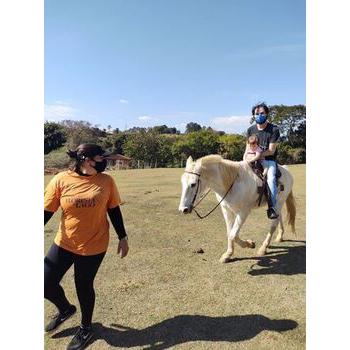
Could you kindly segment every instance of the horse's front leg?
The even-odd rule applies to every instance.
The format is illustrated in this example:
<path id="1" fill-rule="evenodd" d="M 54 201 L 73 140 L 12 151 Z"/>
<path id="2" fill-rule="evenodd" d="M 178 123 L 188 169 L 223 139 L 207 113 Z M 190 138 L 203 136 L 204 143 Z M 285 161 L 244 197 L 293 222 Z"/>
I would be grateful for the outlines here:
<path id="1" fill-rule="evenodd" d="M 227 235 L 228 245 L 227 250 L 222 256 L 220 259 L 220 262 L 224 263 L 228 262 L 233 254 L 234 250 L 233 241 L 229 240 L 229 235 L 231 231 L 234 221 L 234 213 L 229 209 L 222 205 L 221 207 L 225 221 L 227 230 Z"/>
<path id="2" fill-rule="evenodd" d="M 241 240 L 238 235 L 241 228 L 248 214 L 243 212 L 238 212 L 232 228 L 230 227 L 233 225 L 229 225 L 230 221 L 229 222 L 230 217 L 229 215 L 225 216 L 226 223 L 227 227 L 227 239 L 228 245 L 227 250 L 220 259 L 220 262 L 225 263 L 230 261 L 233 255 L 234 249 L 234 242 L 236 242 L 242 247 L 249 247 L 254 248 L 255 244 L 252 240 Z M 231 221 L 233 218 L 233 214 L 232 214 Z"/>

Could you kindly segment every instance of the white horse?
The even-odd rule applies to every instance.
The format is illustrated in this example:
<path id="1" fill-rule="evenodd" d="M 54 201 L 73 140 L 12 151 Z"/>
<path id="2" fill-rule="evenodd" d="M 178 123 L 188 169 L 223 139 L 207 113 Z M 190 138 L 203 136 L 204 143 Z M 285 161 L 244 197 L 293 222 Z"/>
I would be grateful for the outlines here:
<path id="1" fill-rule="evenodd" d="M 204 191 L 209 188 L 215 192 L 218 201 L 222 201 L 220 204 L 227 227 L 227 239 L 228 245 L 227 250 L 219 260 L 223 263 L 230 261 L 233 255 L 235 242 L 245 249 L 246 247 L 255 248 L 255 243 L 250 240 L 244 240 L 239 237 L 239 232 L 251 209 L 258 208 L 258 200 L 259 196 L 257 188 L 262 185 L 262 181 L 254 174 L 247 162 L 243 161 L 237 162 L 224 159 L 218 155 L 209 155 L 194 161 L 191 156 L 187 160 L 185 172 L 181 177 L 182 187 L 182 193 L 179 208 L 180 211 L 186 214 L 191 213 L 193 208 L 195 207 Z M 295 221 L 296 211 L 294 199 L 292 191 L 293 182 L 293 178 L 287 167 L 283 166 L 279 166 L 281 174 L 278 182 L 284 186 L 283 192 L 278 185 L 277 203 L 275 207 L 280 216 L 276 219 L 269 220 L 270 224 L 269 231 L 265 240 L 259 249 L 257 254 L 260 256 L 264 255 L 270 243 L 272 236 L 278 225 L 280 225 L 279 232 L 275 241 L 279 242 L 283 241 L 284 228 L 282 220 L 282 208 L 285 202 L 286 202 L 289 219 L 288 222 L 291 226 L 293 232 L 295 235 Z M 265 197 L 260 205 L 266 204 Z M 234 214 L 237 215 L 234 221 Z"/>

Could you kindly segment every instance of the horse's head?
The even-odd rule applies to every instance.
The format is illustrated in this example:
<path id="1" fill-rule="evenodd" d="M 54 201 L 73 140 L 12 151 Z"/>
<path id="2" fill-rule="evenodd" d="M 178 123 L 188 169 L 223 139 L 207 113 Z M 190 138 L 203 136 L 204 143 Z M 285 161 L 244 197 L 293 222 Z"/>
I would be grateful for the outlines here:
<path id="1" fill-rule="evenodd" d="M 185 214 L 191 213 L 193 208 L 198 200 L 205 187 L 202 182 L 201 171 L 201 165 L 194 161 L 191 156 L 187 160 L 186 164 L 186 168 L 181 178 L 182 188 L 181 200 L 180 201 L 179 210 Z"/>

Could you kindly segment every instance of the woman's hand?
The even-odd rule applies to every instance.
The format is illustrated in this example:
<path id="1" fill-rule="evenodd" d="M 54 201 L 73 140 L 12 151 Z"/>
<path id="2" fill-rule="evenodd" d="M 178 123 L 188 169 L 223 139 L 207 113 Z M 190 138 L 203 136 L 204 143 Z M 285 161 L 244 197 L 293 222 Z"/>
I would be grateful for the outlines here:
<path id="1" fill-rule="evenodd" d="M 123 258 L 127 255 L 129 250 L 128 241 L 123 239 L 119 241 L 117 253 L 118 255 L 121 251 L 121 258 Z"/>

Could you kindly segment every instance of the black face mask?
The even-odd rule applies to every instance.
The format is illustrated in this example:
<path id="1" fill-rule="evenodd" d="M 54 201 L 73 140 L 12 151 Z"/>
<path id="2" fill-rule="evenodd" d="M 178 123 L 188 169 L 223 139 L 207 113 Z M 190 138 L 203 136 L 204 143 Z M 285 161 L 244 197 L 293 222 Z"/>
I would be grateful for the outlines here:
<path id="1" fill-rule="evenodd" d="M 105 159 L 100 162 L 96 162 L 95 160 L 95 165 L 94 167 L 98 173 L 102 173 L 106 168 L 107 164 L 107 160 Z"/>

